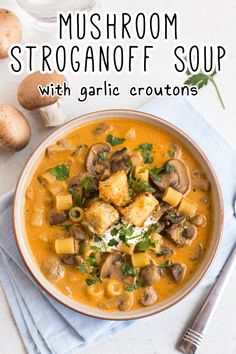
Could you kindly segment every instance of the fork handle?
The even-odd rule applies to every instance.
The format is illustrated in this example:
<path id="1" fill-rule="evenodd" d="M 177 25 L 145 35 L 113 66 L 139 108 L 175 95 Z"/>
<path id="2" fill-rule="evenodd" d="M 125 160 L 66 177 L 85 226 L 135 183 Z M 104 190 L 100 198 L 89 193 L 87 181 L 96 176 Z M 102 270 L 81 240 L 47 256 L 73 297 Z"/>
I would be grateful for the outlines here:
<path id="1" fill-rule="evenodd" d="M 208 325 L 216 307 L 220 299 L 228 279 L 235 265 L 236 261 L 236 245 L 223 267 L 214 285 L 210 291 L 199 312 L 191 326 L 186 330 L 179 343 L 177 347 L 180 352 L 187 354 L 194 354 L 200 345 L 202 341 L 204 332 Z"/>

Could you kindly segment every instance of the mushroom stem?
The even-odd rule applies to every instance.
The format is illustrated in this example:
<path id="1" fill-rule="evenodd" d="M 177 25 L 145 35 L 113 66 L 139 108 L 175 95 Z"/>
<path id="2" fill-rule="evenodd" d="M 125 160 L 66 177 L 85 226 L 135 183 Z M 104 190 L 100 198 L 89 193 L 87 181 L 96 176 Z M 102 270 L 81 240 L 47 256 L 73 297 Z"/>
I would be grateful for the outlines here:
<path id="1" fill-rule="evenodd" d="M 51 105 L 45 107 L 41 107 L 39 110 L 43 119 L 45 127 L 52 127 L 60 125 L 64 123 L 66 119 L 65 115 L 64 114 L 59 101 L 57 101 L 57 102 Z"/>

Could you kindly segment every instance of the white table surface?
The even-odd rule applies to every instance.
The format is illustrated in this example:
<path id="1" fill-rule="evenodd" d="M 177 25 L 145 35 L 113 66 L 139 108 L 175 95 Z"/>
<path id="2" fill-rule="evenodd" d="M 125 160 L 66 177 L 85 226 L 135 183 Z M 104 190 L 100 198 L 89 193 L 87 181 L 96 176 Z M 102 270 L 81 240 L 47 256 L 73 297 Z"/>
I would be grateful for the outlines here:
<path id="1" fill-rule="evenodd" d="M 208 115 L 213 125 L 236 147 L 236 132 L 235 121 L 236 113 L 235 94 L 236 90 L 235 63 L 236 56 L 235 33 L 236 26 L 235 22 L 236 4 L 235 0 L 209 0 L 205 1 L 193 0 L 184 1 L 168 0 L 118 0 L 100 0 L 100 7 L 106 10 L 112 10 L 116 9 L 129 11 L 130 13 L 142 10 L 151 11 L 177 11 L 180 17 L 181 25 L 180 43 L 216 43 L 223 44 L 229 51 L 224 63 L 223 71 L 216 79 L 222 93 L 225 102 L 226 110 L 222 109 L 211 86 L 203 89 L 195 99 L 196 101 Z M 95 349 L 97 354 L 155 353 L 170 354 L 179 352 L 174 347 L 186 324 L 197 310 L 208 289 L 198 288 L 179 304 L 165 312 L 147 319 L 139 320 L 130 328 L 114 336 L 101 345 L 84 350 L 83 354 L 93 354 Z M 236 333 L 235 329 L 236 317 L 235 301 L 236 287 L 236 282 L 232 280 L 225 290 L 224 296 L 217 309 L 204 342 L 198 354 L 231 354 L 236 353 Z M 20 171 L 26 159 L 34 147 L 52 131 L 44 129 L 37 113 L 24 112 L 32 127 L 32 138 L 30 144 L 22 151 L 15 154 L 0 151 L 0 196 L 14 187 Z M 159 45 L 156 49 L 150 76 L 138 72 L 128 78 L 130 85 L 137 83 L 149 85 L 182 84 L 185 79 L 184 75 L 178 75 L 171 69 L 171 50 L 173 43 L 166 42 Z M 63 108 L 69 118 L 87 112 L 105 108 L 137 108 L 149 99 L 142 97 L 132 99 L 123 93 L 119 98 L 102 99 L 98 97 L 94 97 L 83 103 L 77 103 L 73 97 L 64 99 Z M 16 327 L 4 294 L 0 285 L 0 353 L 9 354 L 22 354 L 26 352 Z M 23 76 L 14 76 L 8 72 L 8 59 L 0 61 L 0 102 L 11 104 L 19 107 L 16 97 L 17 87 Z M 127 85 L 127 74 L 116 74 L 106 75 L 86 75 L 80 74 L 76 77 L 67 76 L 75 92 L 78 85 L 92 85 L 100 84 L 105 79 L 114 84 L 119 84 L 122 89 Z M 22 21 L 24 31 L 23 38 L 24 42 L 49 40 L 44 34 L 32 29 L 28 23 L 24 21 L 22 15 L 12 1 L 0 0 L 0 8 L 5 7 L 16 11 Z"/>

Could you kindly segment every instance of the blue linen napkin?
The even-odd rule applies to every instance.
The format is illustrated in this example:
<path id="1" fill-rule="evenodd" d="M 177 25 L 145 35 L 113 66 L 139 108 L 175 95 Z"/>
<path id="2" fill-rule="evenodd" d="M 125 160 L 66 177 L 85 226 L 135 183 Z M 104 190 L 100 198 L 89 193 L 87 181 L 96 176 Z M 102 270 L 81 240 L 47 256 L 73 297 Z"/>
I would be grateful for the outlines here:
<path id="1" fill-rule="evenodd" d="M 0 199 L 0 278 L 21 335 L 29 353 L 56 354 L 74 354 L 95 342 L 101 341 L 132 324 L 132 321 L 122 322 L 107 321 L 95 319 L 79 314 L 67 308 L 56 301 L 43 291 L 32 278 L 23 263 L 16 246 L 13 234 L 11 217 L 12 197 L 12 191 Z M 217 257 L 201 284 L 209 284 L 216 276 L 221 268 L 236 240 L 236 234 L 235 230 L 236 222 L 233 216 L 232 203 L 236 188 L 236 157 L 235 152 L 223 138 L 187 100 L 180 98 L 158 98 L 143 106 L 141 110 L 161 117 L 176 125 L 192 137 L 200 146 L 214 166 L 223 191 L 225 208 L 225 219 L 224 234 Z"/>

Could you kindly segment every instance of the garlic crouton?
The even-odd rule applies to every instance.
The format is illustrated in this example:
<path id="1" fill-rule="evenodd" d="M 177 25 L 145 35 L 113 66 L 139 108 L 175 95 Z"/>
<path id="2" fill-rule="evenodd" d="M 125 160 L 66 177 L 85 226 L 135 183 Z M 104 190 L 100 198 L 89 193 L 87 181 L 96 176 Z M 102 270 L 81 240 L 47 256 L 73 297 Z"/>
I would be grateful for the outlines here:
<path id="1" fill-rule="evenodd" d="M 117 206 L 124 206 L 130 201 L 130 197 L 128 187 L 128 181 L 126 173 L 122 170 L 117 172 L 105 181 L 100 181 L 99 186 L 99 196 L 105 201 L 109 203 L 112 203 Z"/>
<path id="2" fill-rule="evenodd" d="M 143 193 L 136 197 L 136 198 L 134 202 L 128 206 L 124 208 L 120 209 L 123 216 L 123 219 L 128 223 L 141 227 L 157 205 L 158 205 L 158 202 L 156 198 L 150 193 Z"/>
<path id="3" fill-rule="evenodd" d="M 119 219 L 119 214 L 115 208 L 114 208 L 109 204 L 102 201 L 96 201 L 85 211 L 84 215 L 84 219 L 94 231 L 95 232 L 100 235 L 102 234 Z"/>

